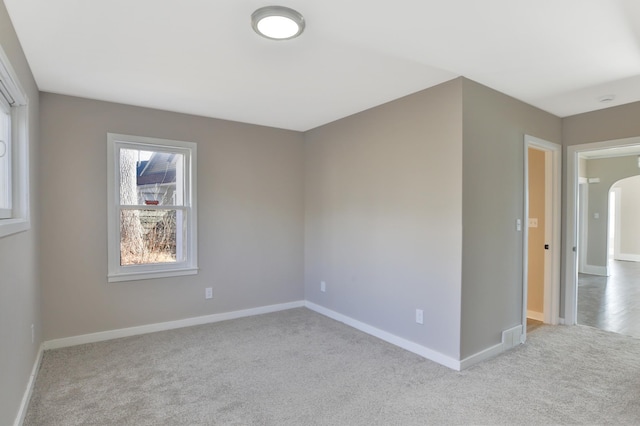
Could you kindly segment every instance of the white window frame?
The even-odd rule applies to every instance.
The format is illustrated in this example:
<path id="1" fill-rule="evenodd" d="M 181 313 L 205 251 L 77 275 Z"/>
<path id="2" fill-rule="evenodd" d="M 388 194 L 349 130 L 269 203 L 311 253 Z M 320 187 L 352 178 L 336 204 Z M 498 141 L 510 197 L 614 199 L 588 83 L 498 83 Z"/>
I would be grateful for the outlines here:
<path id="1" fill-rule="evenodd" d="M 108 178 L 107 182 L 108 200 L 108 282 L 116 282 L 198 274 L 197 251 L 197 188 L 196 179 L 197 173 L 196 164 L 197 144 L 190 142 L 108 133 L 107 137 L 108 155 Z M 184 205 L 179 208 L 185 212 L 187 222 L 185 235 L 188 240 L 185 245 L 185 260 L 174 263 L 167 263 L 136 265 L 120 265 L 120 212 L 123 207 L 120 204 L 120 176 L 119 153 L 122 148 L 149 151 L 170 151 L 185 155 L 184 180 Z"/>
<path id="2" fill-rule="evenodd" d="M 2 218 L 0 218 L 0 238 L 30 229 L 29 186 L 29 137 L 28 133 L 29 123 L 28 99 L 3 49 L 0 46 L 0 96 L 9 108 L 10 122 L 10 136 L 7 142 L 7 153 L 10 157 L 10 169 L 9 180 L 5 189 L 10 193 L 11 206 L 3 211 Z"/>

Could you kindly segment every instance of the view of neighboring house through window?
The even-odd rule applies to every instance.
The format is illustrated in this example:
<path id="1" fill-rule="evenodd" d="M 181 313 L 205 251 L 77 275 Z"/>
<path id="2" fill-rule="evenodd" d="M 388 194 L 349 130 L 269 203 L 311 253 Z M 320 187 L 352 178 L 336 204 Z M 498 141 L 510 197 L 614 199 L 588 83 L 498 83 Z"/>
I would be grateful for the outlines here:
<path id="1" fill-rule="evenodd" d="M 172 208 L 167 210 L 167 206 L 183 205 L 183 170 L 184 158 L 182 154 L 136 150 L 122 148 L 120 152 L 120 202 L 121 206 L 120 237 L 120 264 L 125 265 L 184 261 L 185 251 L 183 247 L 185 240 L 183 233 L 184 228 L 183 223 L 185 219 L 183 210 Z"/>
<path id="2" fill-rule="evenodd" d="M 197 273 L 196 251 L 195 172 L 195 144 L 183 142 L 109 134 L 108 138 L 110 155 L 109 222 L 109 281 L 118 281 Z"/>

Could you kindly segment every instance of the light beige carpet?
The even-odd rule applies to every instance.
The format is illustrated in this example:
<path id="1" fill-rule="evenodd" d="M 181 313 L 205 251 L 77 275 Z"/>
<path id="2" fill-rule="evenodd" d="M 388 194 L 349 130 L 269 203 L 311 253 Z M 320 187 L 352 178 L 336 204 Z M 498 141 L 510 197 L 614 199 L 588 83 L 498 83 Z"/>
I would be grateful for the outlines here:
<path id="1" fill-rule="evenodd" d="M 640 424 L 640 340 L 585 327 L 541 327 L 530 334 L 527 344 L 462 372 L 455 372 L 303 308 L 272 314 L 49 351 L 45 352 L 24 425 L 411 425 L 438 424 Z"/>

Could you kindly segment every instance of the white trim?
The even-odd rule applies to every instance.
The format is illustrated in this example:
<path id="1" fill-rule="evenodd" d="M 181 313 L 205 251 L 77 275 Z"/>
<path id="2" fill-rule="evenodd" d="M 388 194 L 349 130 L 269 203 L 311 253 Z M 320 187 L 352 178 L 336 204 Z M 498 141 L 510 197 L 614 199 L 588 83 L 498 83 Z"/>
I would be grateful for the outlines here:
<path id="1" fill-rule="evenodd" d="M 499 343 L 482 351 L 468 357 L 460 361 L 460 370 L 462 370 L 486 360 L 493 358 L 505 351 L 503 343 Z"/>
<path id="2" fill-rule="evenodd" d="M 589 189 L 585 178 L 580 178 L 578 185 L 578 190 L 577 195 L 579 204 L 578 211 L 580 215 L 580 219 L 577 221 L 578 233 L 577 240 L 578 238 L 578 272 L 584 273 L 586 262 L 586 250 L 588 246 L 588 203 Z"/>
<path id="3" fill-rule="evenodd" d="M 192 275 L 197 275 L 200 268 L 186 268 L 184 269 L 179 269 L 173 270 L 163 269 L 162 271 L 150 272 L 130 272 L 119 274 L 118 273 L 108 274 L 108 282 L 122 282 L 126 281 L 150 279 Z"/>
<path id="4" fill-rule="evenodd" d="M 534 148 L 545 152 L 545 190 L 546 208 L 545 233 L 550 249 L 545 255 L 544 312 L 544 323 L 558 325 L 561 267 L 561 202 L 562 149 L 561 145 L 537 138 L 530 135 L 524 135 L 524 214 L 527 219 L 529 214 L 528 169 L 528 148 Z M 523 239 L 523 274 L 522 319 L 523 341 L 526 339 L 527 302 L 528 280 L 528 227 L 525 225 Z"/>
<path id="5" fill-rule="evenodd" d="M 29 102 L 25 91 L 22 87 L 16 73 L 15 72 L 8 57 L 0 45 L 0 76 L 11 97 L 15 99 L 13 105 L 25 105 Z"/>
<path id="6" fill-rule="evenodd" d="M 19 218 L 13 219 L 2 219 L 2 223 L 0 223 L 0 237 L 2 237 L 14 234 L 25 231 L 30 229 L 30 223 L 29 219 Z"/>
<path id="7" fill-rule="evenodd" d="M 577 324 L 577 282 L 578 266 L 577 262 L 578 238 L 578 215 L 577 195 L 578 197 L 579 146 L 569 146 L 567 149 L 566 207 L 565 250 L 564 256 L 565 270 L 565 307 L 564 316 L 566 325 L 573 325 Z M 582 252 L 579 256 L 585 256 Z"/>
<path id="8" fill-rule="evenodd" d="M 109 282 L 117 282 L 188 275 L 194 275 L 198 273 L 197 234 L 197 143 L 111 133 L 107 133 L 107 194 L 108 222 L 107 226 L 108 254 L 108 273 L 107 277 Z M 184 261 L 169 263 L 145 264 L 120 266 L 120 211 L 123 207 L 120 203 L 120 189 L 118 181 L 120 175 L 119 154 L 121 148 L 132 149 L 143 149 L 166 152 L 180 153 L 184 159 L 184 178 L 183 187 L 175 190 L 183 189 L 184 200 L 182 204 L 174 206 L 162 206 L 167 209 L 183 210 L 186 216 L 185 237 L 187 241 L 185 249 Z M 151 210 L 160 209 L 152 206 Z M 146 206 L 136 206 L 140 208 L 146 208 Z"/>
<path id="9" fill-rule="evenodd" d="M 523 328 L 520 324 L 502 332 L 502 336 L 501 343 L 497 344 L 470 356 L 460 361 L 461 370 L 468 368 L 483 361 L 493 358 L 510 349 L 523 343 L 526 337 L 523 332 Z"/>
<path id="10" fill-rule="evenodd" d="M 12 219 L 0 219 L 0 238 L 30 229 L 29 182 L 29 100 L 16 75 L 5 52 L 0 45 L 0 76 L 14 101 L 10 108 L 11 118 L 11 177 Z"/>
<path id="11" fill-rule="evenodd" d="M 460 361 L 436 351 L 377 328 L 326 308 L 308 301 L 304 305 L 309 309 L 373 336 L 435 362 L 457 371 L 461 369 Z"/>
<path id="12" fill-rule="evenodd" d="M 561 185 L 561 169 L 558 167 L 561 163 L 559 157 L 555 155 L 555 151 L 548 149 L 545 153 L 545 196 L 546 200 L 545 205 L 545 240 L 551 244 L 551 249 L 545 251 L 545 257 L 544 302 L 543 310 L 544 316 L 544 322 L 550 324 L 557 324 L 557 319 L 559 315 L 559 295 L 561 240 L 560 224 L 561 218 L 561 201 L 560 197 Z M 558 152 L 560 156 L 561 148 L 558 144 Z"/>
<path id="13" fill-rule="evenodd" d="M 26 388 L 13 425 L 16 426 L 21 426 L 23 423 L 34 388 L 36 379 L 41 363 L 44 350 L 43 345 L 40 345 Z"/>
<path id="14" fill-rule="evenodd" d="M 535 320 L 544 322 L 544 315 L 543 313 L 530 310 L 527 310 L 527 318 Z"/>
<path id="15" fill-rule="evenodd" d="M 577 264 L 576 257 L 577 237 L 577 214 L 578 210 L 576 204 L 578 180 L 578 164 L 580 152 L 634 145 L 640 144 L 640 137 L 634 137 L 622 139 L 568 146 L 567 150 L 566 209 L 566 219 L 565 238 L 566 244 L 564 256 L 565 270 L 565 325 L 573 325 L 577 323 Z"/>
<path id="16" fill-rule="evenodd" d="M 587 274 L 601 276 L 609 276 L 608 273 L 608 268 L 605 266 L 593 265 L 585 264 L 584 267 L 584 273 Z"/>
<path id="17" fill-rule="evenodd" d="M 26 410 L 41 360 L 43 351 L 139 335 L 150 333 L 224 321 L 304 307 L 394 345 L 454 370 L 459 371 L 500 354 L 524 342 L 523 326 L 518 325 L 502 332 L 502 342 L 459 361 L 451 357 L 349 317 L 308 301 L 302 300 L 291 302 L 248 309 L 166 322 L 112 330 L 51 340 L 42 343 L 16 422 L 14 426 L 20 426 Z"/>
<path id="18" fill-rule="evenodd" d="M 618 187 L 612 187 L 609 192 L 609 201 L 608 205 L 610 214 L 611 199 L 610 199 L 612 191 L 614 194 L 614 215 L 608 214 L 607 235 L 607 266 L 609 263 L 609 255 L 610 249 L 609 244 L 612 237 L 613 239 L 613 259 L 620 259 L 621 253 L 621 212 L 622 188 Z M 608 235 L 612 225 L 614 230 L 613 235 Z"/>
<path id="19" fill-rule="evenodd" d="M 209 315 L 159 323 L 106 331 L 76 336 L 45 341 L 42 346 L 46 350 L 54 349 L 127 337 L 161 331 L 212 323 L 263 314 L 281 311 L 306 306 L 304 301 L 291 302 L 223 313 Z"/>
<path id="20" fill-rule="evenodd" d="M 528 248 L 529 234 L 529 226 L 525 225 L 523 228 L 523 239 L 522 286 L 522 311 L 521 325 L 523 326 L 525 334 L 524 338 L 526 339 L 526 312 L 528 305 L 528 266 L 529 252 Z M 524 181 L 523 185 L 524 195 L 524 199 L 523 214 L 527 222 L 529 217 L 529 145 L 525 134 L 524 143 Z"/>
<path id="21" fill-rule="evenodd" d="M 627 261 L 634 262 L 640 262 L 640 254 L 619 253 L 617 257 L 615 257 L 615 260 Z"/>

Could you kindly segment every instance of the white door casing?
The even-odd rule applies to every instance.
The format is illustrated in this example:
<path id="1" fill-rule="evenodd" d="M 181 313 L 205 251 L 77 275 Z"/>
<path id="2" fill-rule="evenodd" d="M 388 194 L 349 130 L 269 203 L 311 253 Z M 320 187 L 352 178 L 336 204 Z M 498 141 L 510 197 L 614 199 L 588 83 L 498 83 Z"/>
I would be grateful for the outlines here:
<path id="1" fill-rule="evenodd" d="M 526 134 L 524 140 L 524 164 L 525 168 L 524 191 L 524 210 L 525 218 L 528 218 L 529 205 L 528 180 L 528 148 L 534 148 L 545 152 L 545 224 L 545 239 L 550 248 L 545 251 L 544 321 L 549 324 L 558 324 L 559 316 L 561 241 L 561 172 L 562 168 L 561 157 L 562 147 L 558 144 L 546 141 Z M 523 330 L 526 330 L 527 312 L 528 248 L 528 227 L 524 225 L 523 252 L 523 292 L 522 309 L 523 315 L 522 322 Z M 523 332 L 523 341 L 527 333 Z"/>
<path id="2" fill-rule="evenodd" d="M 577 260 L 578 242 L 578 192 L 579 178 L 578 174 L 579 156 L 582 152 L 602 150 L 606 149 L 627 147 L 640 145 L 640 137 L 629 138 L 582 144 L 569 146 L 567 150 L 566 209 L 566 227 L 564 232 L 566 237 L 566 244 L 564 252 L 565 274 L 565 283 L 564 324 L 573 325 L 577 323 L 577 282 L 578 264 Z"/>

